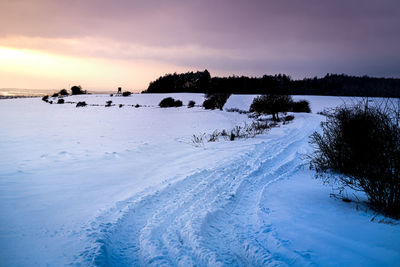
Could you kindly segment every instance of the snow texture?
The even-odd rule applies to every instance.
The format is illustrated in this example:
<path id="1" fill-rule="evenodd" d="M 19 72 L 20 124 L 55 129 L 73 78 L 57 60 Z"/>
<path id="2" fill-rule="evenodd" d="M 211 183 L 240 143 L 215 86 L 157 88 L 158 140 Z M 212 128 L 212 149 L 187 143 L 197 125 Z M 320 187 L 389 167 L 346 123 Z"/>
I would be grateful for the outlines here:
<path id="1" fill-rule="evenodd" d="M 295 114 L 295 120 L 254 138 L 234 141 L 222 141 L 195 146 L 191 139 L 193 134 L 210 133 L 215 130 L 229 129 L 252 121 L 244 114 L 216 110 L 207 112 L 199 107 L 189 109 L 185 107 L 161 109 L 156 106 L 165 97 L 171 96 L 186 103 L 191 99 L 200 105 L 204 99 L 200 94 L 156 94 L 122 97 L 99 95 L 70 96 L 65 101 L 104 105 L 76 108 L 74 104 L 50 105 L 37 98 L 0 100 L 0 212 L 0 261 L 2 266 L 60 266 L 64 265 L 101 266 L 301 266 L 317 265 L 395 266 L 400 262 L 400 227 L 397 222 L 378 216 L 361 204 L 343 202 L 330 196 L 331 188 L 321 185 L 308 168 L 306 155 L 310 153 L 309 135 L 319 129 L 324 117 L 315 113 L 353 100 L 349 98 L 310 96 L 294 96 L 295 100 L 308 99 L 314 114 Z M 232 95 L 224 108 L 248 109 L 254 96 Z M 112 100 L 115 106 L 103 107 L 107 100 Z M 134 108 L 137 103 L 143 107 Z"/>

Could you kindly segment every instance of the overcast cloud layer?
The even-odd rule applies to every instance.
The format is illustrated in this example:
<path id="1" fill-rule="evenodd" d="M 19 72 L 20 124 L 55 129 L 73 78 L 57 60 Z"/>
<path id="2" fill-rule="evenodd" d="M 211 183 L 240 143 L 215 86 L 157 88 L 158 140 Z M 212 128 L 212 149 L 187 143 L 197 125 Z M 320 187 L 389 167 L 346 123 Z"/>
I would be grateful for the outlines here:
<path id="1" fill-rule="evenodd" d="M 310 0 L 298 1 L 294 0 L 258 1 L 217 0 L 187 1 L 134 1 L 122 0 L 116 1 L 94 0 L 77 1 L 31 0 L 1 0 L 0 5 L 0 45 L 10 47 L 26 48 L 52 52 L 66 55 L 99 57 L 122 60 L 148 60 L 164 62 L 188 70 L 205 67 L 215 74 L 241 74 L 254 75 L 271 74 L 280 72 L 289 74 L 296 78 L 319 76 L 329 73 L 346 73 L 350 74 L 393 77 L 400 77 L 400 2 L 396 0 L 365 0 L 361 1 L 349 0 Z M 169 69 L 164 72 L 175 71 Z"/>

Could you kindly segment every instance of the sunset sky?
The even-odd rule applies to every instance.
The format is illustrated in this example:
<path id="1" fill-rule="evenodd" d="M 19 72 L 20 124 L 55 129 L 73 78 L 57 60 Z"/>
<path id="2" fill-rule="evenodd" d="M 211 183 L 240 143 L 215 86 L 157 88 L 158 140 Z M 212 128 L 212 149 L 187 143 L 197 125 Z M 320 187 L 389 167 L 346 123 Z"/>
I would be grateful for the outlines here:
<path id="1" fill-rule="evenodd" d="M 220 0 L 174 1 L 84 0 L 0 0 L 0 88 L 39 88 L 43 89 L 66 88 L 78 83 L 88 90 L 112 90 L 119 86 L 132 91 L 139 91 L 147 88 L 149 82 L 166 73 L 194 71 L 208 69 L 212 76 L 241 75 L 260 76 L 264 74 L 286 73 L 295 78 L 322 76 L 328 73 L 345 73 L 353 75 L 366 75 L 384 77 L 400 77 L 400 0 L 275 0 L 255 1 Z"/>

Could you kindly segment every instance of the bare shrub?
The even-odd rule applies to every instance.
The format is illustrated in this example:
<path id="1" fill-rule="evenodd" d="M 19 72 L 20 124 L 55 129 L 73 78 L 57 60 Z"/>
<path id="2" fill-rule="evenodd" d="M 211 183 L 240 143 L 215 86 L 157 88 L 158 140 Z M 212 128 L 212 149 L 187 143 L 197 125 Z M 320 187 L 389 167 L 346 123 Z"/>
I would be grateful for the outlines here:
<path id="1" fill-rule="evenodd" d="M 192 141 L 196 146 L 203 145 L 204 143 L 205 134 L 195 135 L 193 133 L 192 140 Z"/>
<path id="2" fill-rule="evenodd" d="M 256 135 L 265 133 L 269 128 L 270 130 L 272 124 L 267 122 L 260 122 L 256 121 L 249 124 L 246 123 L 242 126 L 236 126 L 228 132 L 225 129 L 221 131 L 216 130 L 209 135 L 204 134 L 196 136 L 197 135 L 193 135 L 192 142 L 196 144 L 203 144 L 204 141 L 210 142 L 214 142 L 218 141 L 220 136 L 225 140 L 229 140 L 234 141 L 235 139 L 246 138 L 251 138 L 256 136 Z"/>
<path id="3" fill-rule="evenodd" d="M 211 133 L 208 139 L 208 142 L 214 142 L 218 141 L 218 138 L 220 134 L 218 131 L 219 130 L 215 130 L 212 134 Z"/>
<path id="4" fill-rule="evenodd" d="M 316 175 L 328 183 L 338 183 L 342 186 L 365 192 L 368 198 L 370 206 L 386 215 L 396 218 L 400 218 L 400 129 L 393 119 L 393 114 L 380 108 L 369 107 L 363 103 L 350 107 L 341 107 L 328 115 L 326 122 L 322 123 L 322 134 L 315 132 L 311 137 L 311 142 L 315 147 L 315 151 L 311 158 L 310 166 L 316 170 Z"/>

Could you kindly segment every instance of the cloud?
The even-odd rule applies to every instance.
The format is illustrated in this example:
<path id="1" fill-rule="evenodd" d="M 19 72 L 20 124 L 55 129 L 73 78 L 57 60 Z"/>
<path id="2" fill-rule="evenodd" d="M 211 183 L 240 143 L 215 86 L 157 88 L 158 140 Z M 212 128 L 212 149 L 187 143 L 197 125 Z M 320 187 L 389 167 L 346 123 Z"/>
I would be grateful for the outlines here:
<path id="1" fill-rule="evenodd" d="M 398 48 L 400 44 L 400 3 L 396 0 L 365 0 L 361 2 L 354 0 L 318 0 L 288 1 L 259 0 L 245 1 L 233 0 L 157 1 L 153 0 L 145 1 L 72 0 L 68 1 L 40 0 L 2 0 L 0 4 L 0 24 L 5 26 L 0 28 L 0 45 L 42 50 L 68 55 L 125 60 L 150 60 L 180 66 L 189 70 L 193 68 L 208 68 L 216 73 L 251 73 L 258 75 L 274 70 L 300 76 L 305 73 L 318 74 L 332 71 L 369 74 L 382 73 L 383 68 L 388 76 L 400 75 L 400 71 L 389 67 L 398 66 L 400 59 Z"/>

